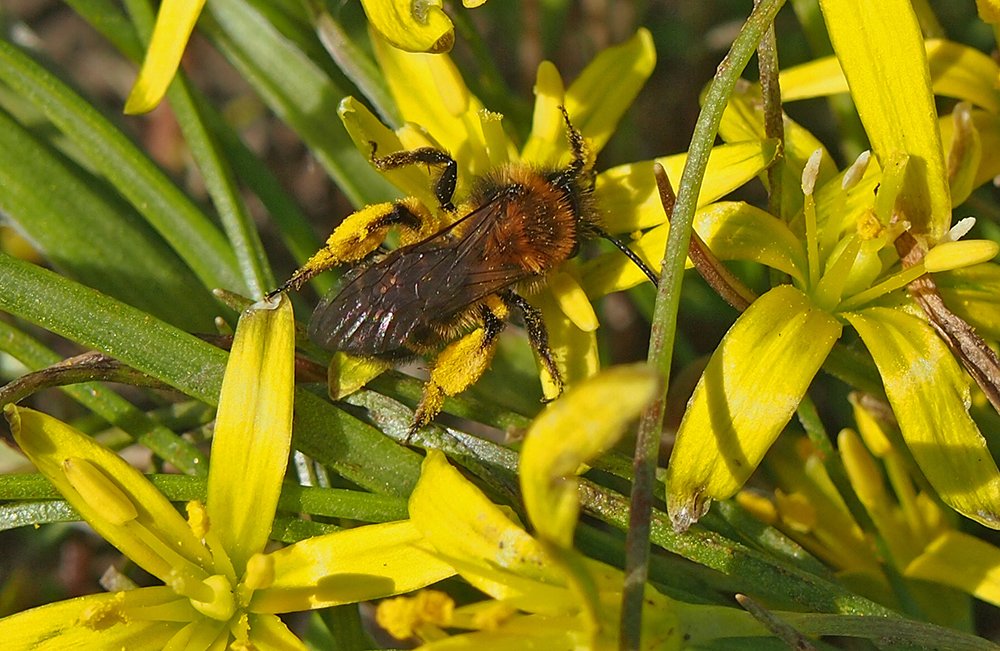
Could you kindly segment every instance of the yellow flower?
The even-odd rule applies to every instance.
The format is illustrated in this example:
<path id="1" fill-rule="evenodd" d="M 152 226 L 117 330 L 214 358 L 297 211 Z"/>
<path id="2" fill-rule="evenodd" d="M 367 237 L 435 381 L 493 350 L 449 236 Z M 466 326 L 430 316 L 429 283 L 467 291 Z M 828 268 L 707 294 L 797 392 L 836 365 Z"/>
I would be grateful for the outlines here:
<path id="1" fill-rule="evenodd" d="M 839 173 L 818 140 L 791 120 L 785 120 L 785 192 L 779 217 L 743 204 L 718 206 L 695 226 L 720 259 L 750 259 L 787 274 L 791 282 L 767 291 L 736 321 L 709 362 L 680 426 L 667 474 L 668 509 L 676 529 L 685 529 L 703 514 L 713 499 L 725 499 L 739 490 L 781 432 L 847 325 L 854 329 L 871 355 L 910 452 L 942 499 L 955 510 L 990 527 L 1000 527 L 1000 473 L 969 410 L 970 384 L 957 359 L 903 289 L 926 273 L 958 270 L 953 294 L 962 294 L 961 277 L 970 279 L 954 310 L 978 314 L 978 323 L 995 324 L 1000 315 L 995 303 L 970 295 L 974 279 L 996 277 L 996 266 L 986 262 L 997 254 L 997 244 L 983 241 L 956 241 L 966 229 L 962 221 L 951 227 L 951 202 L 964 200 L 973 186 L 998 174 L 998 156 L 978 145 L 979 137 L 1000 133 L 995 115 L 971 118 L 966 108 L 937 120 L 933 100 L 934 91 L 1000 110 L 993 84 L 999 71 L 995 63 L 968 48 L 940 42 L 924 43 L 909 3 L 901 1 L 867 4 L 831 0 L 821 3 L 839 60 L 810 63 L 807 71 L 789 70 L 780 80 L 792 98 L 850 90 L 874 149 Z M 761 114 L 748 94 L 732 97 L 720 131 L 726 139 L 742 139 L 763 131 Z M 928 253 L 902 262 L 896 248 L 908 240 Z M 946 124 L 951 139 L 950 171 L 940 142 Z"/>
<path id="2" fill-rule="evenodd" d="M 914 472 L 909 457 L 889 442 L 898 434 L 852 397 L 857 429 L 843 429 L 837 438 L 839 459 L 826 459 L 803 437 L 779 441 L 765 459 L 765 468 L 777 487 L 769 496 L 758 490 L 743 490 L 737 500 L 759 518 L 779 529 L 836 570 L 840 579 L 854 590 L 899 610 L 916 612 L 938 624 L 960 628 L 967 625 L 970 601 L 961 591 L 997 605 L 1000 601 L 1000 548 L 956 529 L 955 516 L 941 505 Z M 835 483 L 827 469 L 841 465 L 848 483 Z"/>
<path id="3" fill-rule="evenodd" d="M 536 533 L 531 536 L 509 511 L 494 504 L 437 451 L 429 452 L 409 504 L 411 518 L 440 556 L 454 566 L 463 578 L 492 599 L 458 606 L 439 592 L 381 602 L 377 615 L 378 622 L 398 636 L 420 638 L 428 649 L 509 649 L 514 645 L 542 649 L 618 649 L 618 632 L 624 576 L 620 570 L 582 556 L 571 547 L 578 514 L 576 473 L 618 441 L 628 425 L 658 393 L 658 378 L 644 366 L 610 368 L 572 389 L 531 425 L 520 460 L 520 481 L 528 515 Z M 676 649 L 722 637 L 766 635 L 766 631 L 744 612 L 731 608 L 689 605 L 669 598 L 646 585 L 641 649 Z M 448 636 L 444 628 L 469 631 Z"/>
<path id="4" fill-rule="evenodd" d="M 354 602 L 409 591 L 453 574 L 453 570 L 428 552 L 417 529 L 408 521 L 359 527 L 309 539 L 271 553 L 265 552 L 290 448 L 292 409 L 294 333 L 291 305 L 284 298 L 277 304 L 258 303 L 241 316 L 222 387 L 213 444 L 206 505 L 190 502 L 187 522 L 153 485 L 118 456 L 71 427 L 40 412 L 8 405 L 4 411 L 21 449 L 95 531 L 165 585 L 83 597 L 36 608 L 0 620 L 0 634 L 7 649 L 61 649 L 65 648 L 196 649 L 223 648 L 299 649 L 305 647 L 286 627 L 276 614 Z"/>

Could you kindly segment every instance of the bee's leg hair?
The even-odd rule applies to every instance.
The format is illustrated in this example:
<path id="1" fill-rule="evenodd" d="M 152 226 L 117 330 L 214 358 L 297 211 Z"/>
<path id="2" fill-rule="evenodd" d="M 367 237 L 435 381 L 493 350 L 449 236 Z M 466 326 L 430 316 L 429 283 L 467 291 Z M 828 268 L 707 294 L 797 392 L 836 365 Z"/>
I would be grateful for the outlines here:
<path id="1" fill-rule="evenodd" d="M 307 281 L 320 273 L 340 265 L 359 262 L 376 250 L 382 243 L 390 227 L 397 225 L 414 232 L 420 232 L 431 219 L 427 211 L 416 199 L 409 198 L 391 202 L 387 202 L 369 205 L 351 214 L 332 232 L 324 246 L 316 253 L 283 284 L 267 294 L 268 299 L 288 289 L 297 290 Z"/>
<path id="2" fill-rule="evenodd" d="M 414 433 L 433 419 L 442 408 L 445 397 L 458 394 L 476 382 L 488 368 L 496 349 L 498 336 L 505 326 L 505 320 L 509 313 L 506 305 L 495 296 L 491 296 L 478 306 L 481 326 L 447 346 L 436 358 L 430 371 L 430 377 L 425 385 L 422 398 L 416 410 L 413 423 L 407 436 L 407 442 Z"/>
<path id="3" fill-rule="evenodd" d="M 384 156 L 376 156 L 376 143 L 371 142 L 372 151 L 371 158 L 372 163 L 378 170 L 389 170 L 409 165 L 422 164 L 441 169 L 440 175 L 437 179 L 434 188 L 435 196 L 442 210 L 453 212 L 455 208 L 452 202 L 457 182 L 457 163 L 447 152 L 431 147 L 425 147 L 391 153 Z"/>
<path id="4" fill-rule="evenodd" d="M 515 309 L 521 312 L 530 343 L 538 355 L 557 390 L 556 398 L 561 394 L 564 386 L 561 374 L 555 361 L 549 346 L 548 335 L 541 312 L 522 297 L 511 290 L 506 290 L 499 295 L 509 309 Z"/>

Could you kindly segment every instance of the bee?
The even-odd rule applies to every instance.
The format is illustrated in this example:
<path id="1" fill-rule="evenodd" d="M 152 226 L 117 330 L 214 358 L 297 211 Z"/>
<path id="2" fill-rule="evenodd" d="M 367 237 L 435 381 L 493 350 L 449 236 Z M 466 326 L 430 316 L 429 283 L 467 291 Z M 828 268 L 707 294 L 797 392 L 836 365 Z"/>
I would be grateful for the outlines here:
<path id="1" fill-rule="evenodd" d="M 444 151 L 426 147 L 378 156 L 373 142 L 371 160 L 379 171 L 423 164 L 437 171 L 434 192 L 444 224 L 414 198 L 369 206 L 348 217 L 331 235 L 325 246 L 269 296 L 299 287 L 316 274 L 338 265 L 353 264 L 340 289 L 327 295 L 316 308 L 309 325 L 309 337 L 323 348 L 391 364 L 438 351 L 411 427 L 411 433 L 428 423 L 440 410 L 446 395 L 455 395 L 474 383 L 489 366 L 499 335 L 512 314 L 520 314 L 532 346 L 560 394 L 563 382 L 548 342 L 548 334 L 540 312 L 520 294 L 541 284 L 546 273 L 578 254 L 582 242 L 599 236 L 611 241 L 637 264 L 655 285 L 657 277 L 631 250 L 600 228 L 592 195 L 595 175 L 586 142 L 562 107 L 572 158 L 566 167 L 544 169 L 522 164 L 504 164 L 475 180 L 468 198 L 456 206 L 452 203 L 457 183 L 457 163 Z M 388 229 L 395 225 L 400 231 L 402 245 L 386 253 L 379 248 Z"/>

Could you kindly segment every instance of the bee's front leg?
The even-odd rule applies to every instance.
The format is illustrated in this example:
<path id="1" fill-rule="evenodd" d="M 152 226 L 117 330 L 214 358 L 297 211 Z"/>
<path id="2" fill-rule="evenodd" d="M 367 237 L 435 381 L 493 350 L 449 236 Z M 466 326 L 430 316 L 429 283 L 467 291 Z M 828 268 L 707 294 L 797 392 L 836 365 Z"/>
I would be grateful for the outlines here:
<path id="1" fill-rule="evenodd" d="M 505 326 L 505 320 L 509 313 L 505 304 L 495 296 L 490 296 L 479 306 L 481 326 L 445 347 L 435 360 L 430 372 L 430 377 L 424 388 L 423 395 L 415 413 L 413 422 L 407 436 L 407 441 L 419 429 L 430 422 L 441 410 L 445 397 L 460 393 L 476 382 L 489 367 L 496 349 L 498 336 Z"/>
<path id="2" fill-rule="evenodd" d="M 369 205 L 351 214 L 332 232 L 323 248 L 316 253 L 282 285 L 268 294 L 269 298 L 289 289 L 297 290 L 307 281 L 320 273 L 341 265 L 360 262 L 382 244 L 391 226 L 400 226 L 414 233 L 420 233 L 435 228 L 432 217 L 424 206 L 413 197 L 396 201 Z"/>

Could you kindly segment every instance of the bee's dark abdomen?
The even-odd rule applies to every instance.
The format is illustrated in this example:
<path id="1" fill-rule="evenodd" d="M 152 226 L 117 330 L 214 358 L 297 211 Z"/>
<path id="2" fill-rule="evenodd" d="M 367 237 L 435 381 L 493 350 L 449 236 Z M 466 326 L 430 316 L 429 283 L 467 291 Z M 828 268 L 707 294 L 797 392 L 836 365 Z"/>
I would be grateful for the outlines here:
<path id="1" fill-rule="evenodd" d="M 360 356 L 398 359 L 413 356 L 435 332 L 439 321 L 447 322 L 453 315 L 447 305 L 448 299 L 465 280 L 447 272 L 446 264 L 454 257 L 450 248 L 444 247 L 422 251 L 399 249 L 381 260 L 352 274 L 339 292 L 327 296 L 315 310 L 309 326 L 309 337 L 323 348 Z"/>

